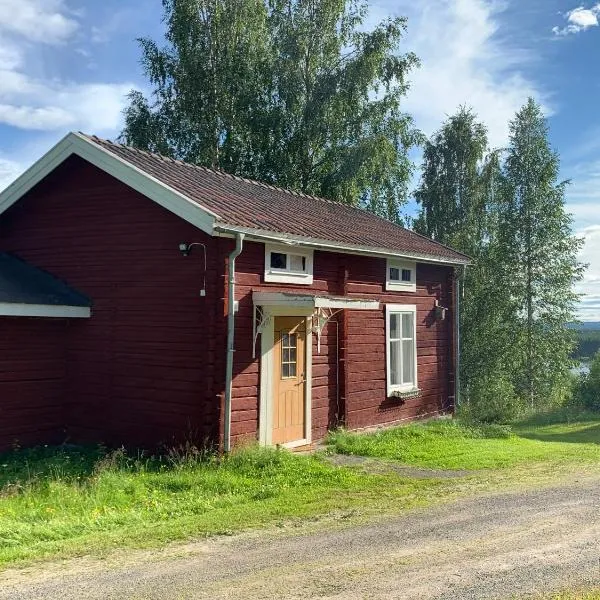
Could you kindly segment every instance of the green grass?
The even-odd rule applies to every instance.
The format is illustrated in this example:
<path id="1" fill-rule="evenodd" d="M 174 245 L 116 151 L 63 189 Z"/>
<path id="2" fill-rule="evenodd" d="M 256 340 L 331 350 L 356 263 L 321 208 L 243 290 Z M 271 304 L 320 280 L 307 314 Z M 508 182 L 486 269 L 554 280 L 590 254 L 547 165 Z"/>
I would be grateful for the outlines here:
<path id="1" fill-rule="evenodd" d="M 340 431 L 330 434 L 328 442 L 330 448 L 339 453 L 393 459 L 406 464 L 431 468 L 476 470 L 483 469 L 500 469 L 534 463 L 600 463 L 600 416 L 585 416 L 568 423 L 556 423 L 551 416 L 529 420 L 516 425 L 511 428 L 502 426 L 470 426 L 455 420 L 442 420 L 390 429 L 367 434 L 359 434 Z"/>
<path id="2" fill-rule="evenodd" d="M 191 539 L 214 534 L 226 534 L 264 526 L 288 526 L 326 515 L 331 523 L 380 516 L 457 497 L 511 487 L 552 483 L 563 477 L 600 472 L 600 417 L 586 415 L 562 424 L 556 416 L 524 422 L 514 427 L 472 427 L 456 421 L 438 421 L 362 435 L 338 432 L 329 436 L 329 451 L 390 459 L 413 465 L 435 468 L 476 470 L 474 475 L 452 479 L 413 479 L 384 468 L 366 472 L 358 468 L 335 467 L 322 454 L 303 456 L 280 450 L 253 447 L 241 449 L 224 458 L 192 451 L 152 457 L 107 451 L 102 448 L 45 448 L 15 451 L 0 455 L 0 566 L 23 560 L 90 554 L 100 555 L 118 548 L 159 546 L 169 541 Z"/>
<path id="3" fill-rule="evenodd" d="M 386 475 L 368 475 L 352 469 L 334 467 L 317 456 L 298 456 L 285 451 L 255 448 L 243 449 L 222 460 L 210 455 L 164 457 L 130 457 L 121 452 L 109 454 L 101 449 L 49 449 L 18 451 L 0 456 L 0 564 L 24 559 L 91 552 L 96 554 L 115 546 L 152 546 L 168 541 L 218 533 L 228 533 L 297 517 L 305 517 L 376 504 L 386 498 L 401 499 L 410 507 L 424 502 L 427 495 L 435 497 L 438 482 L 419 482 Z"/>

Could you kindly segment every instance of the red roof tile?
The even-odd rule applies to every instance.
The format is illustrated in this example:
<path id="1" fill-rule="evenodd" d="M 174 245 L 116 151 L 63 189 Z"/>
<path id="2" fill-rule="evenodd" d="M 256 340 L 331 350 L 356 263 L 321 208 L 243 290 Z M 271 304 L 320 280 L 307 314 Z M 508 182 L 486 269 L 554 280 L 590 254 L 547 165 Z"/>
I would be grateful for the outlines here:
<path id="1" fill-rule="evenodd" d="M 359 247 L 365 251 L 383 251 L 395 254 L 430 258 L 451 263 L 465 263 L 470 259 L 463 254 L 377 216 L 365 210 L 337 202 L 291 191 L 206 168 L 193 165 L 90 136 L 84 136 L 90 141 L 175 190 L 216 215 L 216 225 L 225 228 L 230 227 L 257 230 L 266 234 L 282 234 L 312 240 L 318 246 L 319 242 L 351 247 Z"/>

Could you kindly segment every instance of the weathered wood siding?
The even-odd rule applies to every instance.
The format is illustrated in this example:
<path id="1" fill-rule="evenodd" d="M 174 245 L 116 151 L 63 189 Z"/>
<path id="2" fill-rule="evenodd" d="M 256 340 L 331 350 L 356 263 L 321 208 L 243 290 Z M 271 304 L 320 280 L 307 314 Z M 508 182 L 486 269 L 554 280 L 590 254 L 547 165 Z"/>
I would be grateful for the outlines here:
<path id="1" fill-rule="evenodd" d="M 209 237 L 185 221 L 78 158 L 70 159 L 0 218 L 0 249 L 14 253 L 60 278 L 93 300 L 92 319 L 70 322 L 66 338 L 66 359 L 65 422 L 71 441 L 102 441 L 109 444 L 147 445 L 168 444 L 190 437 L 196 441 L 218 437 L 220 399 L 224 378 L 223 260 L 219 252 L 220 241 Z M 206 242 L 208 252 L 207 297 L 199 297 L 203 276 L 203 258 L 199 248 L 186 258 L 178 252 L 179 242 Z M 16 403 L 19 398 L 2 396 L 0 403 Z"/>
<path id="2" fill-rule="evenodd" d="M 1 409 L 22 406 L 4 424 L 8 437 L 0 432 L 0 445 L 24 425 L 32 432 L 31 443 L 53 441 L 59 432 L 71 441 L 153 446 L 184 440 L 222 439 L 226 344 L 226 258 L 235 245 L 231 239 L 210 238 L 191 225 L 78 158 L 72 157 L 0 218 L 0 250 L 11 252 L 61 278 L 93 300 L 92 319 L 46 325 L 47 320 L 24 320 L 10 334 L 27 348 L 21 387 L 6 385 L 0 389 Z M 315 251 L 314 282 L 310 287 L 264 283 L 264 244 L 247 242 L 236 264 L 236 299 L 240 302 L 236 320 L 232 414 L 232 433 L 236 442 L 257 437 L 260 374 L 258 359 L 252 359 L 252 290 L 313 292 L 376 299 L 383 303 L 418 304 L 418 371 L 422 397 L 404 402 L 385 397 L 385 311 L 343 311 L 323 331 L 320 354 L 313 338 L 312 424 L 314 440 L 324 436 L 328 428 L 340 424 L 355 428 L 401 420 L 447 408 L 452 391 L 452 310 L 445 321 L 437 324 L 432 317 L 435 299 L 451 309 L 451 268 L 418 264 L 416 293 L 385 293 L 385 260 Z M 198 296 L 203 276 L 203 258 L 199 249 L 184 259 L 178 250 L 179 242 L 205 242 L 208 252 L 207 297 Z M 42 365 L 48 366 L 45 382 L 25 395 L 25 381 Z M 38 416 L 37 405 L 49 426 L 43 431 L 31 421 Z M 5 375 L 18 377 L 15 362 L 4 362 Z M 12 343 L 5 336 L 0 365 Z"/>
<path id="3" fill-rule="evenodd" d="M 314 440 L 323 437 L 330 427 L 343 424 L 352 429 L 405 420 L 450 408 L 452 389 L 452 310 L 448 311 L 446 321 L 435 322 L 433 309 L 437 298 L 444 307 L 452 308 L 451 285 L 452 270 L 448 267 L 419 264 L 417 268 L 417 291 L 413 293 L 385 292 L 385 259 L 316 251 L 314 258 L 314 281 L 311 287 L 264 283 L 264 244 L 246 242 L 236 264 L 236 297 L 240 307 L 236 319 L 236 346 L 232 400 L 232 435 L 238 439 L 255 437 L 257 428 L 259 384 L 259 360 L 252 361 L 252 291 L 297 291 L 304 294 L 313 292 L 379 300 L 383 304 L 379 311 L 342 311 L 324 330 L 319 355 L 315 335 L 313 341 L 312 430 Z M 386 397 L 386 370 L 385 303 L 417 304 L 417 318 L 418 374 L 421 397 L 404 401 Z M 257 341 L 257 353 L 261 349 Z M 339 345 L 335 342 L 339 334 Z"/>
<path id="4" fill-rule="evenodd" d="M 346 376 L 345 398 L 346 402 L 346 425 L 352 429 L 410 419 L 450 408 L 450 396 L 454 393 L 451 384 L 452 371 L 452 306 L 451 283 L 452 272 L 449 268 L 418 263 L 416 275 L 417 283 L 415 293 L 385 292 L 385 260 L 358 257 L 350 263 L 347 292 L 351 296 L 378 299 L 385 304 L 413 304 L 417 306 L 417 362 L 418 384 L 422 392 L 420 397 L 404 401 L 386 397 L 386 359 L 385 314 L 384 306 L 380 311 L 347 311 L 347 335 L 344 341 Z M 450 308 L 444 321 L 435 321 L 434 308 L 436 299 L 444 306 Z"/>
<path id="5" fill-rule="evenodd" d="M 29 446 L 42 442 L 51 444 L 63 441 L 66 436 L 64 425 L 64 393 L 66 366 L 64 341 L 68 323 L 63 320 L 0 317 L 0 451 L 19 446 Z"/>

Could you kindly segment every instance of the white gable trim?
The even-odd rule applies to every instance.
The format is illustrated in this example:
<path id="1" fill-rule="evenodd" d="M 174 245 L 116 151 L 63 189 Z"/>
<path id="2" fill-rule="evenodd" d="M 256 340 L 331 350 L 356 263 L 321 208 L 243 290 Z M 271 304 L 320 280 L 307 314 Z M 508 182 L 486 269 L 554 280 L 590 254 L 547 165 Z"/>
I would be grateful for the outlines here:
<path id="1" fill-rule="evenodd" d="M 4 212 L 45 177 L 55 169 L 72 154 L 79 156 L 157 203 L 178 216 L 194 225 L 206 233 L 212 236 L 216 214 L 192 201 L 186 196 L 122 159 L 109 152 L 99 145 L 77 133 L 70 133 L 0 194 L 0 215 Z"/>
<path id="2" fill-rule="evenodd" d="M 16 303 L 4 303 L 0 302 L 0 316 L 29 317 L 66 318 L 90 318 L 92 310 L 88 307 L 84 307 L 64 305 L 49 305 Z"/>

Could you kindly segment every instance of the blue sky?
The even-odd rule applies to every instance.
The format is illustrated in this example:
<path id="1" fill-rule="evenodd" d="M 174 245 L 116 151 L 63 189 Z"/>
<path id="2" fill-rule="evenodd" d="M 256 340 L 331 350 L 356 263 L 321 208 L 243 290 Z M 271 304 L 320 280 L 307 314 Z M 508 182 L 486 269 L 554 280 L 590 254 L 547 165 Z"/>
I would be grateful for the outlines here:
<path id="1" fill-rule="evenodd" d="M 581 306 L 581 317 L 586 320 L 600 320 L 600 110 L 600 63 L 597 59 L 600 40 L 600 3 L 559 0 L 380 0 L 370 3 L 369 21 L 375 22 L 389 15 L 406 15 L 410 21 L 404 49 L 415 51 L 422 61 L 422 67 L 413 73 L 405 108 L 414 116 L 417 126 L 430 135 L 461 104 L 471 105 L 489 128 L 490 143 L 496 148 L 506 143 L 508 122 L 530 94 L 542 103 L 549 118 L 552 143 L 561 153 L 563 178 L 573 180 L 567 194 L 568 206 L 574 217 L 576 231 L 587 240 L 581 260 L 591 264 L 580 290 L 586 294 Z M 127 91 L 146 88 L 139 63 L 140 54 L 135 38 L 140 36 L 161 37 L 161 0 L 0 0 L 0 190 L 71 129 L 114 138 L 120 130 Z"/>

